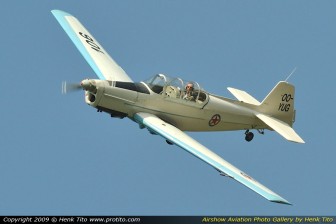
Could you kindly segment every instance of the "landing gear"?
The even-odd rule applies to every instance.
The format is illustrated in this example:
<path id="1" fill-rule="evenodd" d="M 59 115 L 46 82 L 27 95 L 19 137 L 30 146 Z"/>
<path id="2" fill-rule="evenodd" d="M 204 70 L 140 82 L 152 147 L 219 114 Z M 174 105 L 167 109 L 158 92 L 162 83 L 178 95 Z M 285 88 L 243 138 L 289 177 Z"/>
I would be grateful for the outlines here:
<path id="1" fill-rule="evenodd" d="M 254 139 L 254 134 L 248 130 L 246 130 L 245 135 L 245 140 L 248 142 L 252 141 L 253 137 Z"/>
<path id="2" fill-rule="evenodd" d="M 257 129 L 257 130 L 259 133 L 260 134 L 264 135 L 264 129 Z"/>

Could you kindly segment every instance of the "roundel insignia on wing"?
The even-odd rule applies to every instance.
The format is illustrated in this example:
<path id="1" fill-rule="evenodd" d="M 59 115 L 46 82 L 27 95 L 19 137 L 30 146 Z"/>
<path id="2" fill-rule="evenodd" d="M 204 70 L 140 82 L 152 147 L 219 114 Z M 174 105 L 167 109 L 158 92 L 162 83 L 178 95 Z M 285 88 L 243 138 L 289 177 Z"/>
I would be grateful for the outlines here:
<path id="1" fill-rule="evenodd" d="M 221 120 L 221 116 L 218 114 L 214 114 L 216 115 L 213 115 L 209 121 L 209 126 L 212 126 L 210 127 L 217 125 Z"/>

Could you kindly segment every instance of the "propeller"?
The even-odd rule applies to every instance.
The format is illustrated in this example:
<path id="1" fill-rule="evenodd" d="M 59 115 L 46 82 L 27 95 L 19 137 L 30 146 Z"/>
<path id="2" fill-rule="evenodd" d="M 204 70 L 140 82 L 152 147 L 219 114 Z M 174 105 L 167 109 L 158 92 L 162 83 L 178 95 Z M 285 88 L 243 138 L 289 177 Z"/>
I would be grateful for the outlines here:
<path id="1" fill-rule="evenodd" d="M 82 84 L 76 83 L 68 83 L 65 81 L 63 81 L 62 84 L 62 94 L 67 94 L 68 92 L 72 92 L 80 90 L 81 90 L 84 88 L 80 85 Z"/>

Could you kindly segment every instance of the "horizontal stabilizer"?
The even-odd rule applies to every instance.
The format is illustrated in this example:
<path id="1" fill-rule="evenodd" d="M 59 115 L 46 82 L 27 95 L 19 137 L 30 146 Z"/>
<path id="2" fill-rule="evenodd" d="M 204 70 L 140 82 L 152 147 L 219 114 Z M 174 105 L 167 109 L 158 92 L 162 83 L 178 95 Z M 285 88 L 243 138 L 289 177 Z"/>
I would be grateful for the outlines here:
<path id="1" fill-rule="evenodd" d="M 305 143 L 301 137 L 295 132 L 293 128 L 292 128 L 286 123 L 275 118 L 262 114 L 256 114 L 256 116 L 271 128 L 277 132 L 281 135 L 286 139 L 293 142 L 300 143 Z"/>
<path id="2" fill-rule="evenodd" d="M 244 91 L 229 87 L 227 89 L 239 100 L 244 102 L 247 103 L 255 105 L 260 105 L 260 102 L 246 92 Z"/>

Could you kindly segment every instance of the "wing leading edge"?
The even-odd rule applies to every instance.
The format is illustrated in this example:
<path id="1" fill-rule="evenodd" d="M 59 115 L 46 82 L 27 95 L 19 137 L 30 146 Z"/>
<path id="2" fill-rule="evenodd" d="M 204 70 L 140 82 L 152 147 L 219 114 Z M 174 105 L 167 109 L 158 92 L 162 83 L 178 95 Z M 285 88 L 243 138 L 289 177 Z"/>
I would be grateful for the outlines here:
<path id="1" fill-rule="evenodd" d="M 52 13 L 73 42 L 99 78 L 105 80 L 130 82 L 134 82 L 130 78 L 125 72 L 109 55 L 103 48 L 86 29 L 75 17 L 68 13 L 58 10 L 51 10 Z"/>
<path id="2" fill-rule="evenodd" d="M 210 165 L 220 172 L 224 175 L 232 178 L 254 191 L 264 197 L 270 201 L 278 203 L 287 204 L 291 205 L 289 202 L 280 196 L 264 186 L 243 172 L 232 165 L 210 150 L 202 145 L 179 129 L 165 122 L 159 118 L 154 115 L 146 113 L 137 113 L 134 117 L 135 121 L 141 125 L 147 127 L 149 130 L 158 134 L 169 141 L 172 142 Z"/>

